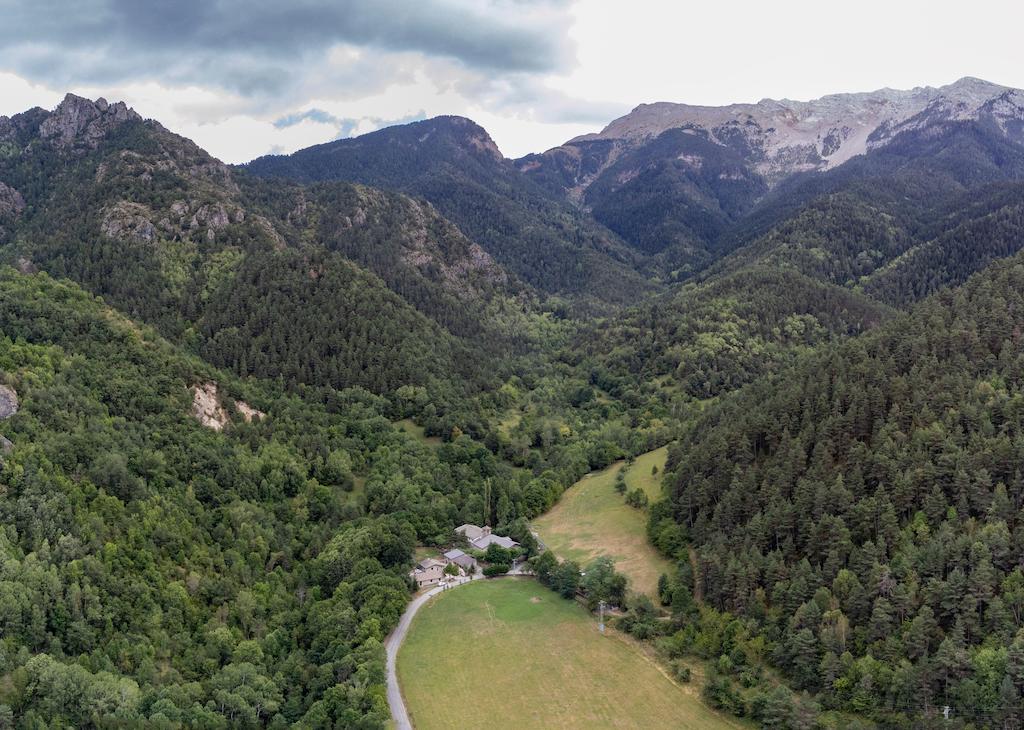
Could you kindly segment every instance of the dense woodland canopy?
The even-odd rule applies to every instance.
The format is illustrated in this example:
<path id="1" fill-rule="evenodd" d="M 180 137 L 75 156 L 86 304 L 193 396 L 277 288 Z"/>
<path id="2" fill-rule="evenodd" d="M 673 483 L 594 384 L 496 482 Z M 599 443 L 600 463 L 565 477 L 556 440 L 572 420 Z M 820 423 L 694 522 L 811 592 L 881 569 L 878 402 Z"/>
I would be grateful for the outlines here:
<path id="1" fill-rule="evenodd" d="M 648 511 L 650 541 L 677 566 L 659 582 L 660 606 L 632 594 L 607 560 L 586 567 L 542 556 L 537 571 L 557 592 L 622 606 L 620 628 L 653 645 L 682 681 L 685 656 L 707 659 L 706 700 L 767 727 L 909 727 L 948 704 L 961 726 L 1018 728 L 1024 721 L 1022 394 L 1024 152 L 991 126 L 960 121 L 910 133 L 832 170 L 772 183 L 752 171 L 749 148 L 675 130 L 630 151 L 593 139 L 512 163 L 469 121 L 443 117 L 232 169 L 158 125 L 71 98 L 54 115 L 37 109 L 0 124 L 0 349 L 0 383 L 16 390 L 21 409 L 1 424 L 0 553 L 0 727 L 383 727 L 387 721 L 382 641 L 406 606 L 414 547 L 448 547 L 456 524 L 481 521 L 528 541 L 528 524 L 587 472 L 671 443 L 664 498 L 648 505 L 628 494 L 629 505 Z M 191 414 L 194 386 L 214 382 L 229 422 L 221 432 L 205 427 Z M 68 142 L 44 135 L 43 124 L 54 119 L 74 128 Z M 423 427 L 423 439 L 405 434 L 398 421 Z M 266 414 L 249 423 L 239 401 Z"/>
<path id="2" fill-rule="evenodd" d="M 502 156 L 485 130 L 463 117 L 442 117 L 388 128 L 351 140 L 340 140 L 302 150 L 290 156 L 266 156 L 253 161 L 245 167 L 257 175 L 308 182 L 330 180 L 356 181 L 425 198 L 513 273 L 546 293 L 573 295 L 598 306 L 607 302 L 624 303 L 652 288 L 633 268 L 641 259 L 609 229 L 603 227 L 521 175 Z"/>
<path id="3" fill-rule="evenodd" d="M 547 509 L 562 488 L 559 476 L 517 470 L 465 435 L 434 450 L 391 426 L 396 409 L 417 399 L 409 387 L 393 403 L 359 388 L 283 394 L 272 381 L 237 378 L 183 352 L 146 327 L 140 328 L 74 286 L 5 269 L 0 274 L 0 306 L 5 313 L 0 368 L 19 396 L 21 409 L 1 427 L 14 447 L 2 457 L 0 609 L 0 670 L 6 678 L 0 701 L 25 727 L 103 725 L 142 719 L 153 726 L 380 726 L 385 719 L 382 640 L 409 599 L 405 576 L 415 543 L 446 544 L 455 526 L 483 515 L 483 482 L 494 480 L 493 519 L 506 526 Z M 222 434 L 203 427 L 190 415 L 192 385 L 213 380 L 223 391 L 263 410 L 267 416 L 249 425 L 239 415 Z M 566 479 L 592 467 L 585 459 Z"/>
<path id="4" fill-rule="evenodd" d="M 960 290 L 944 293 L 868 335 L 830 347 L 710 408 L 685 431 L 670 457 L 670 493 L 665 514 L 683 527 L 698 554 L 697 581 L 707 604 L 734 617 L 753 635 L 765 637 L 761 651 L 783 669 L 796 687 L 820 693 L 823 705 L 866 713 L 880 720 L 947 705 L 982 726 L 1020 723 L 1020 693 L 1024 685 L 1024 580 L 1020 557 L 1024 552 L 1024 478 L 1022 474 L 1024 371 L 1020 342 L 1024 313 L 1024 260 L 1017 258 L 993 265 Z"/>

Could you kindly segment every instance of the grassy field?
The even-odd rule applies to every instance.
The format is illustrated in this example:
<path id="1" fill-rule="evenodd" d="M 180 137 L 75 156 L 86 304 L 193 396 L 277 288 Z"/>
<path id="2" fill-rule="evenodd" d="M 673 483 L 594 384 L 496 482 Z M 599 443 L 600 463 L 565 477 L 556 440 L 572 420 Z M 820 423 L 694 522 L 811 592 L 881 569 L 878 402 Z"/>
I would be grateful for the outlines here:
<path id="1" fill-rule="evenodd" d="M 393 422 L 395 426 L 409 434 L 415 438 L 432 447 L 437 448 L 441 446 L 444 441 L 439 437 L 426 436 L 424 428 L 416 424 L 410 419 L 404 419 L 399 421 Z"/>
<path id="2" fill-rule="evenodd" d="M 619 570 L 629 577 L 631 589 L 656 597 L 658 576 L 671 570 L 671 564 L 648 543 L 646 536 L 646 512 L 629 507 L 614 489 L 615 476 L 624 464 L 619 462 L 600 472 L 588 475 L 567 490 L 553 509 L 535 521 L 534 525 L 543 542 L 560 557 L 575 560 L 583 564 L 603 554 L 614 559 Z M 627 472 L 626 481 L 629 489 L 642 488 L 652 501 L 660 496 L 661 478 L 668 450 L 664 447 L 639 456 Z M 656 476 L 651 473 L 653 466 L 659 467 Z"/>
<path id="3" fill-rule="evenodd" d="M 613 630 L 601 637 L 594 618 L 575 602 L 566 601 L 530 579 L 502 579 L 478 582 L 441 594 L 420 610 L 399 653 L 397 667 L 399 681 L 416 730 L 478 727 L 501 728 L 698 728 L 709 730 L 748 727 L 712 710 L 699 700 L 698 683 L 677 685 L 637 647 Z"/>

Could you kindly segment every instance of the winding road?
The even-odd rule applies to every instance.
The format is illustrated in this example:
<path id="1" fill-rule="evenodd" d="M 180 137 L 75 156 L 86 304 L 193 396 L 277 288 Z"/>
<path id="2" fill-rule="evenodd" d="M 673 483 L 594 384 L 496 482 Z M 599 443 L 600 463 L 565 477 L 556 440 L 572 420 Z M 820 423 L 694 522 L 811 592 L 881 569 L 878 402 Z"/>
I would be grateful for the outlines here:
<path id="1" fill-rule="evenodd" d="M 387 663 L 386 693 L 391 714 L 397 730 L 414 730 L 401 692 L 397 675 L 397 657 L 399 649 L 418 610 L 434 596 L 446 590 L 450 590 L 475 580 L 485 579 L 479 571 L 471 578 L 461 578 L 458 582 L 444 586 L 438 586 L 416 597 L 407 607 L 394 630 L 385 640 Z M 522 564 L 503 575 L 496 577 L 533 575 L 531 573 L 524 573 Z"/>

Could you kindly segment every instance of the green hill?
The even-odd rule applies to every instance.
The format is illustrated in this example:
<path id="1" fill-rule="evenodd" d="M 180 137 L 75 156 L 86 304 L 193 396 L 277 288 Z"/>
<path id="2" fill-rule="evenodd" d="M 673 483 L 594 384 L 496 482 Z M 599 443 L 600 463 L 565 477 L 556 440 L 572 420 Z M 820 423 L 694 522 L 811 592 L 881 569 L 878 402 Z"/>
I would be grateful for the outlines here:
<path id="1" fill-rule="evenodd" d="M 615 235 L 521 175 L 509 161 L 504 159 L 485 130 L 463 117 L 438 117 L 304 149 L 289 156 L 269 156 L 252 161 L 245 168 L 266 178 L 304 181 L 347 180 L 395 190 L 424 198 L 511 271 L 543 292 L 569 295 L 606 304 L 628 302 L 653 287 L 634 270 L 642 259 Z"/>
<path id="2" fill-rule="evenodd" d="M 1019 257 L 995 264 L 958 290 L 942 293 L 873 332 L 807 356 L 800 363 L 712 406 L 688 428 L 669 458 L 671 498 L 652 530 L 668 515 L 684 527 L 699 555 L 697 578 L 706 603 L 739 619 L 768 642 L 763 649 L 797 687 L 817 692 L 825 706 L 865 712 L 887 722 L 921 713 L 927 704 L 956 706 L 959 715 L 983 724 L 1005 715 L 1024 653 L 1020 616 L 1022 574 L 1016 557 L 1021 549 L 1021 424 L 1016 403 L 1021 399 L 1019 340 L 1024 309 L 1024 262 Z"/>

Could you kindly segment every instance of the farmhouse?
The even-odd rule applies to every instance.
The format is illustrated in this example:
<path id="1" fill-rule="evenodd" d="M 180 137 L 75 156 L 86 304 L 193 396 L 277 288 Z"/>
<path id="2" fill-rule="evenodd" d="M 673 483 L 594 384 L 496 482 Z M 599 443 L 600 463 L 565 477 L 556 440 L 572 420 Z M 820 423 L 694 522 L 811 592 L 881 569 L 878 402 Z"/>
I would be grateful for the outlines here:
<path id="1" fill-rule="evenodd" d="M 427 558 L 418 563 L 414 570 L 410 573 L 410 577 L 416 582 L 417 588 L 421 588 L 425 586 L 438 584 L 444 576 L 444 572 L 447 562 L 432 558 Z"/>
<path id="2" fill-rule="evenodd" d="M 477 563 L 475 558 L 458 549 L 453 549 L 443 554 L 448 564 L 455 564 L 467 574 L 471 574 L 476 571 Z"/>
<path id="3" fill-rule="evenodd" d="M 519 546 L 519 543 L 507 537 L 493 534 L 489 526 L 480 527 L 472 524 L 464 524 L 456 528 L 456 532 L 465 536 L 471 547 L 481 550 L 486 550 L 489 545 L 494 544 L 507 549 Z"/>

